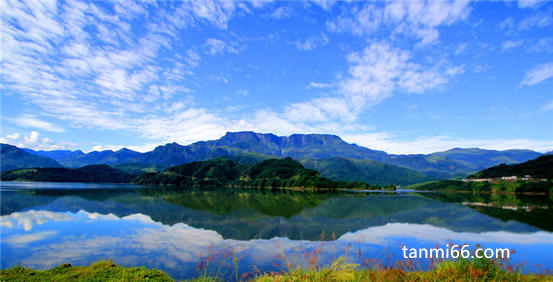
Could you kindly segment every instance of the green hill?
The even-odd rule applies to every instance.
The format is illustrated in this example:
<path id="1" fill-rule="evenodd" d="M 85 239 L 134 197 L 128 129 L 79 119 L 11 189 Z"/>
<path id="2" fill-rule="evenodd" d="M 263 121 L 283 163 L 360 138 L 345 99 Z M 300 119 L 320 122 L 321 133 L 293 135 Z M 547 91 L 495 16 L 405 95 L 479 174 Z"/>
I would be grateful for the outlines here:
<path id="1" fill-rule="evenodd" d="M 42 168 L 22 169 L 5 172 L 0 175 L 1 180 L 14 181 L 29 181 L 52 182 L 83 182 L 106 183 L 130 183 L 136 176 L 111 167 L 107 165 L 89 165 L 77 169 L 63 168 Z"/>
<path id="2" fill-rule="evenodd" d="M 250 166 L 243 164 L 237 163 L 225 158 L 217 158 L 211 160 L 170 167 L 162 173 L 145 173 L 136 179 L 135 183 L 139 184 L 154 185 L 170 185 L 191 186 L 204 185 L 221 186 L 244 187 L 256 187 L 260 188 L 283 187 L 324 188 L 355 188 L 376 189 L 381 187 L 374 187 L 365 183 L 357 182 L 349 182 L 333 181 L 327 178 L 322 177 L 317 171 L 304 168 L 302 164 L 290 158 L 280 159 L 271 159 L 262 161 Z"/>
<path id="3" fill-rule="evenodd" d="M 5 144 L 0 144 L 0 160 L 1 166 L 0 170 L 4 172 L 17 169 L 26 168 L 49 167 L 62 167 L 59 163 L 52 159 L 47 157 L 35 155 L 28 153 L 23 150 L 11 145 Z"/>
<path id="4" fill-rule="evenodd" d="M 150 164 L 130 163 L 120 163 L 122 164 L 117 164 L 109 165 L 112 167 L 134 175 L 139 175 L 145 172 L 156 172 L 165 170 L 168 166 Z"/>
<path id="5" fill-rule="evenodd" d="M 535 159 L 518 164 L 510 165 L 503 164 L 485 169 L 471 175 L 467 178 L 499 178 L 503 176 L 521 176 L 529 175 L 535 179 L 546 179 L 549 181 L 500 181 L 496 180 L 492 181 L 477 182 L 452 180 L 446 180 L 424 183 L 410 186 L 409 188 L 420 190 L 460 191 L 484 192 L 529 193 L 542 193 L 553 194 L 553 155 L 544 155 Z"/>
<path id="6" fill-rule="evenodd" d="M 499 165 L 488 168 L 471 175 L 469 178 L 495 178 L 505 176 L 517 176 L 521 177 L 529 174 L 532 178 L 541 179 L 546 179 L 553 180 L 553 155 L 544 155 L 532 160 L 523 163 L 511 165 L 507 165 L 503 163 Z"/>
<path id="7" fill-rule="evenodd" d="M 435 180 L 435 178 L 421 174 L 412 169 L 401 167 L 395 165 L 368 160 L 360 160 L 340 158 L 331 158 L 319 160 L 311 159 L 302 160 L 301 162 L 305 167 L 316 170 L 323 176 L 338 181 L 360 181 L 376 185 L 387 185 L 391 184 L 398 185 L 407 185 Z"/>

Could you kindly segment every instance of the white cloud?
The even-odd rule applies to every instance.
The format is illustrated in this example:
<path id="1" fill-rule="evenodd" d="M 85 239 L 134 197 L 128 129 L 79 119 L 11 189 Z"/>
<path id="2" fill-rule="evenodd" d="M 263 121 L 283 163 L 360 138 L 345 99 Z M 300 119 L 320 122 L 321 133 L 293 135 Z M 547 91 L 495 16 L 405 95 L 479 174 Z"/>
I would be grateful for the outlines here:
<path id="1" fill-rule="evenodd" d="M 317 88 L 317 89 L 324 88 L 329 88 L 333 87 L 333 85 L 328 83 L 312 82 L 311 82 L 304 88 L 308 89 Z"/>
<path id="2" fill-rule="evenodd" d="M 246 89 L 241 89 L 237 91 L 236 90 L 236 94 L 242 96 L 247 96 L 249 95 L 249 91 Z"/>
<path id="3" fill-rule="evenodd" d="M 392 95 L 395 91 L 407 93 L 424 93 L 434 89 L 448 82 L 450 78 L 464 71 L 463 67 L 454 67 L 447 69 L 439 69 L 439 66 L 424 66 L 411 62 L 411 56 L 409 52 L 394 48 L 385 43 L 374 43 L 359 53 L 352 53 L 347 57 L 350 63 L 349 76 L 340 83 L 340 90 L 352 101 L 351 103 L 358 111 L 364 107 L 378 103 Z"/>
<path id="4" fill-rule="evenodd" d="M 195 48 L 188 46 L 180 53 L 172 48 L 173 41 L 181 39 L 178 31 L 206 23 L 223 30 L 235 12 L 262 7 L 266 1 L 242 3 L 238 5 L 233 1 L 177 1 L 174 8 L 168 9 L 169 2 L 155 3 L 136 1 L 108 3 L 113 9 L 106 8 L 96 2 L 71 1 L 58 3 L 25 1 L 2 1 L 0 5 L 2 44 L 0 75 L 3 89 L 9 90 L 7 95 L 17 95 L 19 99 L 31 102 L 45 116 L 63 121 L 66 127 L 89 128 L 111 130 L 127 130 L 141 132 L 144 121 L 136 121 L 138 116 L 160 116 L 167 115 L 164 108 L 158 107 L 177 94 L 189 92 L 186 79 L 194 74 L 190 71 L 198 65 L 201 58 Z M 60 132 L 65 129 L 33 116 L 27 116 L 17 122 L 23 126 L 31 126 L 48 131 Z M 174 51 L 175 57 L 159 61 L 160 50 L 164 48 Z M 210 40 L 210 53 L 221 52 L 220 41 Z M 238 52 L 238 47 L 226 44 L 222 47 L 224 52 Z"/>
<path id="5" fill-rule="evenodd" d="M 0 138 L 0 142 L 3 143 L 7 143 L 12 144 L 18 140 L 19 139 L 21 135 L 18 133 L 13 133 L 15 134 L 11 134 L 4 137 Z"/>
<path id="6" fill-rule="evenodd" d="M 294 46 L 295 45 L 297 49 L 304 51 L 310 51 L 319 47 L 323 46 L 327 44 L 329 40 L 326 34 L 322 33 L 320 36 L 312 37 L 309 38 L 304 41 L 298 41 L 294 42 Z"/>
<path id="7" fill-rule="evenodd" d="M 323 97 L 319 98 L 316 98 L 308 102 L 296 103 L 290 105 L 286 107 L 283 116 L 294 122 L 302 121 L 300 122 L 313 121 L 320 122 L 327 121 L 330 119 L 343 121 L 344 122 L 351 122 L 356 119 L 356 115 L 351 112 L 350 106 L 345 99 L 337 97 Z"/>
<path id="8" fill-rule="evenodd" d="M 288 6 L 281 6 L 274 10 L 270 15 L 270 17 L 277 19 L 279 19 L 288 18 L 292 16 L 294 12 L 294 10 L 292 7 Z"/>
<path id="9" fill-rule="evenodd" d="M 462 43 L 460 44 L 459 44 L 457 48 L 456 48 L 454 53 L 455 55 L 459 55 L 465 53 L 467 50 L 468 44 L 466 43 Z"/>
<path id="10" fill-rule="evenodd" d="M 553 52 L 553 37 L 545 37 L 539 39 L 534 43 L 529 46 L 528 51 L 531 52 L 547 52 L 549 53 Z"/>
<path id="11" fill-rule="evenodd" d="M 36 116 L 28 114 L 25 114 L 10 120 L 14 123 L 20 126 L 25 127 L 30 127 L 47 131 L 54 132 L 62 132 L 66 131 L 63 128 L 49 122 L 36 118 Z"/>
<path id="12" fill-rule="evenodd" d="M 74 148 L 77 144 L 66 142 L 56 142 L 46 137 L 40 139 L 38 131 L 31 131 L 28 136 L 23 136 L 23 139 L 20 138 L 22 135 L 18 133 L 11 134 L 4 137 L 0 137 L 0 143 L 7 143 L 16 146 L 20 148 L 28 148 L 36 150 L 57 150 L 70 149 Z"/>
<path id="13" fill-rule="evenodd" d="M 170 116 L 165 116 L 157 115 L 147 116 L 142 119 L 137 120 L 137 126 L 145 137 L 155 140 L 161 140 L 167 142 L 171 142 L 176 141 L 182 144 L 187 144 L 202 140 L 209 140 L 218 138 L 224 134 L 228 128 L 232 128 L 232 121 L 225 119 L 205 109 L 188 108 Z"/>
<path id="14" fill-rule="evenodd" d="M 518 6 L 521 8 L 535 8 L 544 4 L 549 1 L 539 0 L 519 0 L 518 2 Z"/>
<path id="15" fill-rule="evenodd" d="M 550 12 L 539 12 L 527 17 L 521 21 L 518 25 L 518 30 L 523 31 L 528 30 L 534 28 L 543 28 L 553 24 L 553 17 L 552 17 Z"/>
<path id="16" fill-rule="evenodd" d="M 521 40 L 507 40 L 502 43 L 502 50 L 504 51 L 508 51 L 508 50 L 516 48 L 522 45 L 523 41 Z"/>
<path id="17" fill-rule="evenodd" d="M 530 86 L 534 85 L 549 79 L 553 76 L 553 62 L 549 62 L 547 63 L 541 64 L 536 66 L 525 74 L 525 76 L 521 83 L 521 85 L 525 85 Z"/>
<path id="18" fill-rule="evenodd" d="M 215 55 L 225 53 L 223 52 L 237 53 L 238 51 L 237 49 L 231 46 L 225 42 L 224 41 L 212 38 L 208 38 L 210 39 L 207 39 L 205 44 L 207 48 L 206 53 L 210 55 Z"/>
<path id="19" fill-rule="evenodd" d="M 330 10 L 335 3 L 339 1 L 337 0 L 313 0 L 311 1 L 315 3 L 325 10 Z"/>
<path id="20" fill-rule="evenodd" d="M 145 143 L 147 144 L 140 145 L 134 146 L 136 145 L 115 145 L 111 144 L 93 145 L 90 151 L 85 151 L 85 153 L 87 153 L 93 151 L 103 151 L 108 150 L 117 151 L 123 148 L 125 148 L 138 152 L 146 152 L 151 151 L 161 144 L 158 143 Z"/>
<path id="21" fill-rule="evenodd" d="M 542 141 L 526 139 L 471 139 L 455 138 L 448 136 L 419 137 L 413 140 L 404 140 L 398 139 L 396 135 L 386 132 L 374 132 L 376 133 L 356 134 L 345 134 L 341 136 L 345 141 L 350 142 L 373 149 L 385 151 L 394 154 L 417 154 L 422 153 L 424 154 L 442 151 L 457 147 L 469 148 L 476 147 L 486 149 L 500 150 L 517 149 L 529 149 L 542 152 L 553 150 L 553 141 Z"/>
<path id="22" fill-rule="evenodd" d="M 543 106 L 543 110 L 553 110 L 553 100 L 552 100 Z"/>
<path id="23" fill-rule="evenodd" d="M 425 66 L 412 62 L 410 53 L 390 46 L 384 43 L 374 43 L 359 53 L 351 53 L 347 58 L 350 64 L 349 75 L 334 84 L 312 82 L 306 88 L 321 88 L 338 87 L 331 95 L 327 95 L 285 105 L 281 112 L 268 109 L 259 110 L 238 120 L 231 122 L 205 111 L 203 115 L 210 116 L 205 120 L 210 123 L 209 127 L 214 129 L 214 132 L 222 132 L 223 127 L 229 130 L 251 130 L 285 135 L 298 132 L 309 133 L 330 132 L 341 135 L 368 129 L 363 125 L 355 123 L 358 116 L 370 107 L 397 93 L 425 93 L 436 89 L 447 83 L 453 77 L 465 71 L 464 66 L 444 67 L 445 64 Z M 179 132 L 174 129 L 166 129 L 161 131 Z M 213 138 L 219 137 L 214 133 Z"/>
<path id="24" fill-rule="evenodd" d="M 335 88 L 333 93 L 284 105 L 281 110 L 260 110 L 237 117 L 225 117 L 218 111 L 195 106 L 189 95 L 192 85 L 196 84 L 193 71 L 200 63 L 203 52 L 212 55 L 228 52 L 238 52 L 241 46 L 211 37 L 197 46 L 183 46 L 180 51 L 172 49 L 173 41 L 180 39 L 180 31 L 206 24 L 219 29 L 226 29 L 231 18 L 237 13 L 241 15 L 264 5 L 265 1 L 244 2 L 214 1 L 177 1 L 174 8 L 155 7 L 148 2 L 136 2 L 114 3 L 113 9 L 107 9 L 95 2 L 76 1 L 53 3 L 48 2 L 0 1 L 2 45 L 0 75 L 3 89 L 36 106 L 43 116 L 65 122 L 63 128 L 30 115 L 19 121 L 21 126 L 32 126 L 45 131 L 61 132 L 70 127 L 99 129 L 137 133 L 149 140 L 187 144 L 195 141 L 218 138 L 228 130 L 248 129 L 286 134 L 294 132 L 345 132 L 349 128 L 359 129 L 360 125 L 354 123 L 358 115 L 371 106 L 397 93 L 426 93 L 447 84 L 454 76 L 464 71 L 464 66 L 426 65 L 417 63 L 409 52 L 384 43 L 374 43 L 360 52 L 353 52 L 347 57 L 350 66 L 346 75 L 331 83 L 311 82 L 306 88 Z M 424 44 L 431 44 L 439 39 L 439 28 L 466 19 L 471 9 L 468 1 L 393 1 L 385 2 L 361 3 L 337 19 L 328 22 L 328 28 L 334 31 L 346 31 L 366 36 L 382 28 L 393 29 L 393 34 L 409 34 Z M 12 135 L 1 138 L 19 146 L 40 149 L 54 149 L 69 148 L 75 145 L 42 138 L 36 132 L 24 137 Z M 300 49 L 309 50 L 328 43 L 326 35 L 293 43 Z M 522 26 L 545 26 L 549 22 L 541 17 L 527 20 Z M 157 60 L 161 50 L 175 52 L 175 59 Z M 317 1 L 323 9 L 332 9 L 334 1 Z M 275 16 L 286 16 L 285 9 L 275 9 Z M 180 101 L 185 97 L 186 103 L 175 103 L 176 96 Z M 116 148 L 118 145 L 105 145 L 101 148 Z M 151 148 L 153 142 L 138 149 Z M 523 84 L 538 80 L 531 78 Z M 144 32 L 129 32 L 137 29 Z M 161 7 L 168 2 L 160 2 Z"/>
<path id="25" fill-rule="evenodd" d="M 327 26 L 331 31 L 340 32 L 349 32 L 359 35 L 369 35 L 374 33 L 383 27 L 393 26 L 395 32 L 414 36 L 420 40 L 420 44 L 425 45 L 431 44 L 437 40 L 439 36 L 438 27 L 444 25 L 450 25 L 458 21 L 466 19 L 471 12 L 470 1 L 466 0 L 446 1 L 406 1 L 392 1 L 388 2 L 383 6 L 377 3 L 368 3 L 361 7 L 356 6 L 347 12 L 335 19 L 327 22 Z"/>

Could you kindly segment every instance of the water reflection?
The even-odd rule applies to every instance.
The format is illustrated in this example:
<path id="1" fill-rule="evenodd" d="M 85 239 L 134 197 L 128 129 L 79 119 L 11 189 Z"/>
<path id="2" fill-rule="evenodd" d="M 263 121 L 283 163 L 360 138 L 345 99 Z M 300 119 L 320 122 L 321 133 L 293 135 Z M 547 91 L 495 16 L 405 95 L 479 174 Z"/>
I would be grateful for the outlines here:
<path id="1" fill-rule="evenodd" d="M 367 258 L 380 258 L 387 264 L 401 258 L 401 247 L 432 247 L 452 241 L 474 245 L 479 243 L 489 247 L 511 248 L 517 251 L 514 262 L 526 261 L 525 271 L 538 271 L 537 263 L 553 269 L 553 234 L 547 229 L 501 212 L 502 218 L 492 213 L 485 214 L 473 207 L 466 206 L 467 198 L 458 199 L 451 195 L 391 193 L 366 194 L 362 193 L 324 194 L 291 192 L 240 190 L 165 189 L 118 187 L 83 187 L 76 189 L 30 188 L 18 189 L 17 184 L 2 183 L 1 206 L 1 267 L 9 267 L 18 263 L 38 268 L 46 268 L 67 262 L 77 265 L 84 265 L 100 259 L 113 258 L 116 263 L 128 266 L 145 265 L 165 270 L 174 278 L 183 279 L 196 276 L 198 267 L 210 253 L 221 260 L 227 259 L 233 250 L 241 257 L 240 273 L 252 272 L 254 266 L 263 271 L 277 271 L 285 266 L 285 261 L 301 264 L 307 264 L 306 254 L 319 249 L 318 263 L 328 263 L 347 252 L 351 262 L 363 264 Z M 232 272 L 232 264 L 226 263 L 224 268 Z M 543 209 L 550 218 L 552 210 Z"/>

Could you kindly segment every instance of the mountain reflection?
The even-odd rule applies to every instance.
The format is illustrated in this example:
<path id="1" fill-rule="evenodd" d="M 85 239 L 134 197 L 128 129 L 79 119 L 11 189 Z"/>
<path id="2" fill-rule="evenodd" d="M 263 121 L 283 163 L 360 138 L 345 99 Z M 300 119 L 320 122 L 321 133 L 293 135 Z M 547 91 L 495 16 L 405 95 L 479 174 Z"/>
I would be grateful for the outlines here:
<path id="1" fill-rule="evenodd" d="M 122 217 L 134 214 L 144 214 L 154 221 L 167 225 L 182 223 L 198 228 L 213 230 L 225 238 L 241 240 L 258 239 L 267 239 L 275 237 L 286 237 L 293 240 L 331 240 L 344 234 L 366 228 L 394 223 L 426 224 L 458 232 L 473 232 L 506 231 L 518 233 L 551 230 L 551 209 L 536 209 L 536 213 L 528 217 L 512 211 L 489 207 L 484 208 L 464 205 L 468 201 L 489 201 L 494 200 L 485 198 L 471 199 L 470 195 L 458 196 L 444 195 L 436 193 L 419 194 L 397 193 L 319 193 L 284 190 L 273 191 L 242 189 L 214 189 L 151 187 L 147 188 L 111 187 L 110 189 L 93 188 L 89 189 L 34 189 L 14 190 L 6 189 L 2 192 L 1 207 L 1 214 L 5 215 L 28 210 L 41 210 L 73 213 L 83 210 L 91 213 L 110 214 Z M 549 207 L 551 202 L 546 200 L 538 204 L 543 207 Z M 523 204 L 527 204 L 531 199 L 521 199 Z"/>

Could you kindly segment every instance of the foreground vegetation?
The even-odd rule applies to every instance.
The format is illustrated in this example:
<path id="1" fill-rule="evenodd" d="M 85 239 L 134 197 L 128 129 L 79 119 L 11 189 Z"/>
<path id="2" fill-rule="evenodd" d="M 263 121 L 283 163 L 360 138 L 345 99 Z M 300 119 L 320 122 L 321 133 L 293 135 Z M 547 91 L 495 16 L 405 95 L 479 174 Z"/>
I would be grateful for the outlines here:
<path id="1" fill-rule="evenodd" d="M 47 270 L 35 270 L 28 268 L 17 266 L 5 270 L 1 270 L 0 275 L 0 280 L 5 282 L 12 281 L 40 282 L 49 281 L 85 281 L 112 282 L 135 281 L 144 281 L 163 282 L 174 281 L 165 273 L 161 271 L 153 269 L 147 269 L 144 267 L 139 267 L 127 268 L 119 266 L 110 261 L 99 261 L 88 266 L 78 266 L 74 267 L 69 264 L 63 264 L 57 267 Z"/>
<path id="2" fill-rule="evenodd" d="M 399 264 L 395 267 L 382 269 L 359 269 L 357 265 L 346 263 L 342 256 L 337 261 L 327 267 L 319 269 L 313 266 L 308 269 L 295 268 L 286 272 L 278 273 L 260 274 L 247 280 L 253 282 L 293 282 L 297 281 L 328 282 L 357 281 L 378 281 L 391 282 L 410 281 L 414 282 L 431 281 L 508 281 L 527 282 L 553 281 L 553 277 L 549 274 L 537 275 L 529 275 L 523 274 L 518 270 L 514 270 L 510 267 L 505 267 L 500 260 L 477 259 L 450 261 L 445 261 L 438 263 L 431 270 L 425 271 L 416 270 L 413 263 Z M 109 282 L 130 281 L 154 281 L 158 282 L 175 281 L 162 271 L 143 267 L 124 268 L 115 264 L 111 260 L 96 262 L 89 266 L 82 266 L 74 267 L 69 264 L 64 264 L 48 270 L 40 271 L 18 266 L 0 271 L 0 281 L 105 281 Z M 212 282 L 228 280 L 215 276 L 202 274 L 192 282 Z M 230 280 L 246 281 L 236 276 Z"/>

